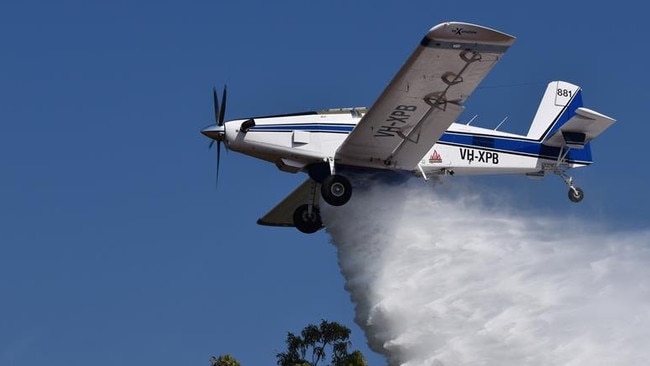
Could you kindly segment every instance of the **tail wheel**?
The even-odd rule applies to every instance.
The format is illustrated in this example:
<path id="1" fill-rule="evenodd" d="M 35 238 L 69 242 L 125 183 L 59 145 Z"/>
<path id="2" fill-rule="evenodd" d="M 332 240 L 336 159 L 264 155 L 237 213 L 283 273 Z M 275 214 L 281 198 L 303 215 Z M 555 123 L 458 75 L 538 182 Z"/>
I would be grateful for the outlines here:
<path id="1" fill-rule="evenodd" d="M 568 196 L 571 201 L 575 203 L 577 203 L 583 200 L 584 196 L 583 190 L 581 188 L 575 187 L 570 187 L 568 192 Z"/>
<path id="2" fill-rule="evenodd" d="M 341 206 L 348 202 L 351 197 L 352 191 L 352 187 L 348 179 L 339 175 L 330 175 L 325 178 L 321 184 L 321 194 L 324 200 L 329 204 L 333 206 Z"/>
<path id="3" fill-rule="evenodd" d="M 294 224 L 298 230 L 304 233 L 310 234 L 316 232 L 322 228 L 322 222 L 319 210 L 316 206 L 312 206 L 311 213 L 309 211 L 309 204 L 303 204 L 297 208 L 294 212 L 293 219 Z"/>

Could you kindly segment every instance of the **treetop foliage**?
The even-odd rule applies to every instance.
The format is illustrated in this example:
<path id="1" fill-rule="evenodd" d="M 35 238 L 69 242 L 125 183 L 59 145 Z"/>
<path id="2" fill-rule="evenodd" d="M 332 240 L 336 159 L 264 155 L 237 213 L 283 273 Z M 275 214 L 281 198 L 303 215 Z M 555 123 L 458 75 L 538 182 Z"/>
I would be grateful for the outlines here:
<path id="1" fill-rule="evenodd" d="M 350 329 L 338 323 L 321 320 L 319 326 L 310 324 L 303 329 L 299 335 L 289 332 L 286 339 L 287 351 L 276 354 L 277 366 L 318 366 L 322 362 L 327 362 L 329 353 L 331 362 L 321 366 L 368 366 L 362 352 L 356 350 L 349 354 L 350 340 Z M 217 358 L 213 356 L 210 360 L 212 366 L 242 366 L 233 356 L 226 354 Z"/>
<path id="2" fill-rule="evenodd" d="M 217 358 L 213 356 L 210 360 L 211 364 L 211 366 L 241 366 L 239 362 L 232 356 L 228 354 L 224 355 L 222 355 Z"/>
<path id="3" fill-rule="evenodd" d="M 331 354 L 331 366 L 366 366 L 366 362 L 361 352 L 355 351 L 350 354 L 347 349 L 351 346 L 349 338 L 351 332 L 350 329 L 338 323 L 322 320 L 318 326 L 310 324 L 304 328 L 299 336 L 288 331 L 286 342 L 288 351 L 276 354 L 277 361 L 277 365 L 282 366 L 317 366 L 321 362 L 326 361 L 328 352 Z"/>

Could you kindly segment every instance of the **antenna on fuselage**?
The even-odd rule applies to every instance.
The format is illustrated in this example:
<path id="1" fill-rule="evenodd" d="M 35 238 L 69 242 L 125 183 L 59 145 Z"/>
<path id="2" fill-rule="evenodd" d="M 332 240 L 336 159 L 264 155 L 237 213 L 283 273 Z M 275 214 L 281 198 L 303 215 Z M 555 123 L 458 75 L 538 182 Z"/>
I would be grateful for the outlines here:
<path id="1" fill-rule="evenodd" d="M 494 129 L 495 131 L 499 129 L 498 128 L 508 119 L 508 116 L 506 116 Z"/>

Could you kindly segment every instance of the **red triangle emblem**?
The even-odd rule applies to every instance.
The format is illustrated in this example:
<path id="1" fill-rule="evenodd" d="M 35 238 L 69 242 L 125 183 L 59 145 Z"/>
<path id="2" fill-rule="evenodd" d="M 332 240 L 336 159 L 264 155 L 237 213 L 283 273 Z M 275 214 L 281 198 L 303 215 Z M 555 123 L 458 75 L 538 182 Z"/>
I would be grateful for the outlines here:
<path id="1" fill-rule="evenodd" d="M 429 163 L 442 163 L 442 159 L 441 155 L 436 151 L 435 149 L 429 158 Z"/>

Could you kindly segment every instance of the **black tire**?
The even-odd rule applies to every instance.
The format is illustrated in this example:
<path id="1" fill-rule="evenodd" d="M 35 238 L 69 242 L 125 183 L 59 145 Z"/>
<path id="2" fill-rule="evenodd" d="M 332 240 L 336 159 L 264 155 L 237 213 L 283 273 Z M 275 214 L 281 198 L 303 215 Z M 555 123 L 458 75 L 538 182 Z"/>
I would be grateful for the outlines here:
<path id="1" fill-rule="evenodd" d="M 318 207 L 312 205 L 312 211 L 310 216 L 309 213 L 309 208 L 308 204 L 303 204 L 294 211 L 293 220 L 295 227 L 300 231 L 304 233 L 309 234 L 313 233 L 321 229 L 323 225 Z"/>
<path id="2" fill-rule="evenodd" d="M 577 187 L 571 187 L 568 192 L 568 196 L 571 201 L 575 203 L 581 202 L 584 198 L 584 194 L 582 189 Z"/>
<path id="3" fill-rule="evenodd" d="M 352 187 L 348 179 L 339 175 L 330 175 L 325 178 L 321 184 L 321 194 L 325 202 L 333 206 L 341 206 L 348 202 L 351 197 L 352 191 Z"/>

